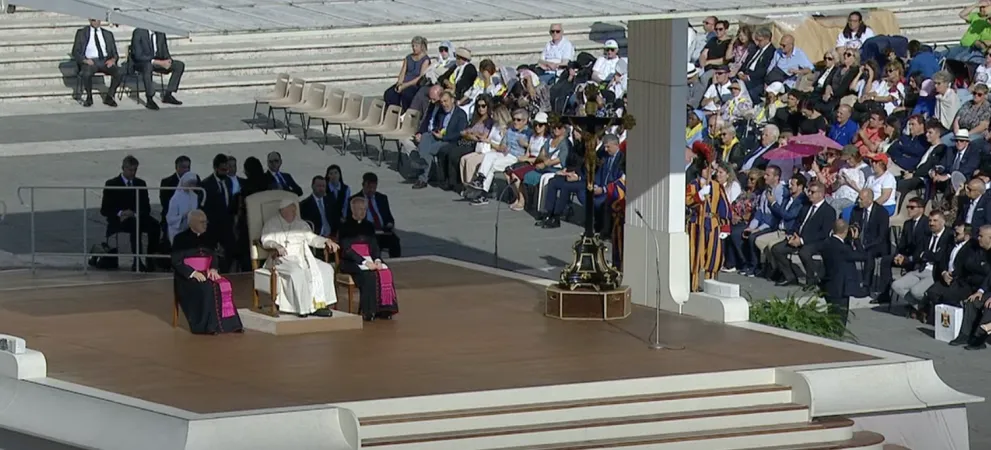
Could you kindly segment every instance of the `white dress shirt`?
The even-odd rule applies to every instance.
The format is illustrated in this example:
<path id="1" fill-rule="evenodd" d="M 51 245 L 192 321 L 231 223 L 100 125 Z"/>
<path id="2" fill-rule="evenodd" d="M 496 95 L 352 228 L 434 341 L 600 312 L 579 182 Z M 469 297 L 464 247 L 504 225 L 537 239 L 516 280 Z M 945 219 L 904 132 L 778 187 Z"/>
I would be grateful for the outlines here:
<path id="1" fill-rule="evenodd" d="M 153 58 L 158 52 L 157 36 L 155 32 L 149 30 L 149 36 L 152 44 L 153 50 Z"/>
<path id="2" fill-rule="evenodd" d="M 946 229 L 942 230 L 938 233 L 933 235 L 930 240 L 927 244 L 927 250 L 934 252 L 938 249 L 938 244 L 942 234 L 945 230 Z M 934 267 L 932 263 L 927 263 L 925 267 L 925 271 L 932 271 Z"/>
<path id="3" fill-rule="evenodd" d="M 101 29 L 90 27 L 90 38 L 85 51 L 85 57 L 88 59 L 99 59 L 101 49 L 105 59 L 109 56 L 102 32 L 96 32 Z"/>
<path id="4" fill-rule="evenodd" d="M 957 255 L 960 250 L 969 240 L 965 240 L 956 244 L 952 250 L 950 254 L 948 266 L 948 272 L 952 274 L 954 271 L 954 262 Z"/>

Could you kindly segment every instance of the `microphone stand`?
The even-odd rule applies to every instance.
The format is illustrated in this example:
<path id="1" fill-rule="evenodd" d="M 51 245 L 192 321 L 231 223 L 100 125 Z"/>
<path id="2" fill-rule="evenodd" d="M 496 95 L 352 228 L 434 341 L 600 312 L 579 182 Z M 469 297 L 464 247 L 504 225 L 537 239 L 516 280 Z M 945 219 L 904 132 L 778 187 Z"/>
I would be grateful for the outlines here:
<path id="1" fill-rule="evenodd" d="M 494 266 L 497 270 L 499 267 L 499 226 L 501 206 L 502 202 L 501 200 L 508 189 L 512 187 L 512 184 L 509 184 L 499 191 L 499 195 L 496 199 L 497 204 L 496 217 L 494 228 Z M 519 195 L 523 195 L 522 191 Z M 521 187 L 522 189 L 522 182 Z"/>
<path id="2" fill-rule="evenodd" d="M 659 244 L 656 234 L 638 209 L 634 208 L 634 212 L 644 225 L 646 231 L 653 239 L 655 250 L 656 289 L 655 292 L 655 325 L 652 333 L 653 341 L 649 343 L 649 348 L 656 350 L 660 350 L 668 348 L 659 342 L 660 326 L 660 305 L 661 289 L 660 285 L 661 281 L 660 262 L 659 257 L 660 253 Z M 647 265 L 647 257 L 646 252 L 647 244 L 645 241 L 645 270 Z M 647 290 L 646 270 L 644 271 L 645 281 L 645 294 Z"/>

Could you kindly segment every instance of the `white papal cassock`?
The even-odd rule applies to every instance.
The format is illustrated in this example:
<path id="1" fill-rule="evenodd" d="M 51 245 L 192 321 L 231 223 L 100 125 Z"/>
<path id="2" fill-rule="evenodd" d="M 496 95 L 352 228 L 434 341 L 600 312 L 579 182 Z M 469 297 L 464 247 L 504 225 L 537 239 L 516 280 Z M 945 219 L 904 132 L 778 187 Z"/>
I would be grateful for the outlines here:
<path id="1" fill-rule="evenodd" d="M 313 233 L 308 223 L 298 218 L 289 223 L 279 214 L 264 223 L 261 239 L 262 246 L 268 249 L 285 248 L 288 255 L 278 258 L 278 253 L 273 250 L 265 264 L 265 268 L 274 268 L 278 274 L 278 295 L 276 299 L 280 312 L 304 315 L 309 315 L 318 309 L 331 306 L 337 302 L 334 280 L 334 270 L 332 266 L 316 258 L 308 247 L 322 248 L 326 246 L 327 239 Z"/>

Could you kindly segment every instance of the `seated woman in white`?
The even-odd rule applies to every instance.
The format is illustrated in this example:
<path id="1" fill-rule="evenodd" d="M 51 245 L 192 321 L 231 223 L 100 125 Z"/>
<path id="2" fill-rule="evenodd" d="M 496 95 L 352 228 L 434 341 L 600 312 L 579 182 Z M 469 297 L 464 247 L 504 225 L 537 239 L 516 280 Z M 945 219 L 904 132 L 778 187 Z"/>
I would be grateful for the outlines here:
<path id="1" fill-rule="evenodd" d="M 271 218 L 263 226 L 261 241 L 263 247 L 273 253 L 265 263 L 265 268 L 274 269 L 279 275 L 278 295 L 275 300 L 281 312 L 293 314 L 303 317 L 313 314 L 323 316 L 331 316 L 330 306 L 337 302 L 334 280 L 334 270 L 332 266 L 317 259 L 308 247 L 325 248 L 329 252 L 336 252 L 339 246 L 333 242 L 314 233 L 308 223 L 299 218 L 296 203 L 293 199 L 286 199 L 280 204 L 279 215 Z"/>

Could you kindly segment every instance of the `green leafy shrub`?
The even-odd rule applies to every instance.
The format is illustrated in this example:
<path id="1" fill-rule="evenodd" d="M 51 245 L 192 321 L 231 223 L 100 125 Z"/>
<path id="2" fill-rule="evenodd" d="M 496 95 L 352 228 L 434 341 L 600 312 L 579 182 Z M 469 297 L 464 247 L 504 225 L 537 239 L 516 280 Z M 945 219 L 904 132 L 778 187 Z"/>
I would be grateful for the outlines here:
<path id="1" fill-rule="evenodd" d="M 784 299 L 774 296 L 765 300 L 750 300 L 750 321 L 757 323 L 826 338 L 841 340 L 853 340 L 854 336 L 846 330 L 840 315 L 830 310 L 828 306 L 812 299 L 801 302 L 795 293 L 791 293 Z"/>

